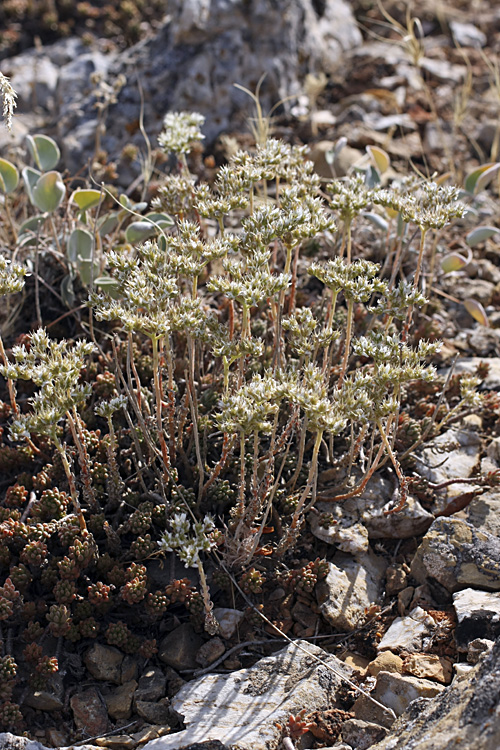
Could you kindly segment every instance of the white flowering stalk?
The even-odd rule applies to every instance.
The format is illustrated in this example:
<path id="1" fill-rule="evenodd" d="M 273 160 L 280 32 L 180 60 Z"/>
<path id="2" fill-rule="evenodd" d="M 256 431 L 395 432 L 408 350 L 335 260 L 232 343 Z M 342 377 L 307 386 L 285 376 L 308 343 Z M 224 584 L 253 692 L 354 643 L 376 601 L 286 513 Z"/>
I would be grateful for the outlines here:
<path id="1" fill-rule="evenodd" d="M 201 521 L 190 522 L 186 514 L 174 514 L 170 522 L 171 530 L 164 532 L 162 539 L 158 542 L 160 549 L 166 552 L 175 552 L 187 568 L 196 567 L 199 573 L 205 612 L 205 628 L 212 636 L 218 632 L 219 626 L 213 614 L 213 605 L 211 601 L 207 582 L 200 556 L 201 552 L 209 552 L 216 546 L 212 536 L 216 528 L 212 518 L 208 515 Z"/>
<path id="2" fill-rule="evenodd" d="M 198 113 L 186 112 L 169 112 L 164 119 L 164 128 L 158 137 L 158 142 L 160 146 L 166 154 L 175 153 L 178 158 L 181 171 L 184 177 L 188 177 L 189 171 L 185 155 L 189 154 L 194 144 L 204 139 L 201 128 L 205 120 L 204 116 Z"/>
<path id="3" fill-rule="evenodd" d="M 8 130 L 12 130 L 12 122 L 14 110 L 17 106 L 16 97 L 17 99 L 17 94 L 10 83 L 9 79 L 5 75 L 0 72 L 0 90 L 3 102 L 3 114 L 4 122 Z"/>

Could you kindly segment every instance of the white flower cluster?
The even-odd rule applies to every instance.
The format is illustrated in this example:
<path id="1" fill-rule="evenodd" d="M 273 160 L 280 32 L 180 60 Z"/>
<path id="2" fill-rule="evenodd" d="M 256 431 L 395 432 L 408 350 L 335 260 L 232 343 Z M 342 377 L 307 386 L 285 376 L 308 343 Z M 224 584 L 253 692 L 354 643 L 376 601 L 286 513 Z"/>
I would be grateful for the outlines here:
<path id="1" fill-rule="evenodd" d="M 164 119 L 164 129 L 160 134 L 158 138 L 159 145 L 167 153 L 188 154 L 194 142 L 202 140 L 204 137 L 200 130 L 205 120 L 204 116 L 198 113 L 180 112 L 171 112 L 166 115 Z"/>
<path id="2" fill-rule="evenodd" d="M 210 536 L 215 529 L 215 525 L 212 518 L 208 515 L 201 521 L 192 523 L 184 513 L 174 515 L 171 521 L 171 531 L 165 531 L 162 538 L 158 543 L 161 549 L 168 552 L 175 552 L 186 567 L 197 567 L 200 562 L 199 556 L 201 552 L 208 552 L 215 547 L 215 543 Z"/>
<path id="3" fill-rule="evenodd" d="M 21 291 L 24 286 L 24 277 L 27 273 L 27 269 L 17 263 L 13 263 L 2 255 L 0 255 L 0 296 L 2 296 Z"/>

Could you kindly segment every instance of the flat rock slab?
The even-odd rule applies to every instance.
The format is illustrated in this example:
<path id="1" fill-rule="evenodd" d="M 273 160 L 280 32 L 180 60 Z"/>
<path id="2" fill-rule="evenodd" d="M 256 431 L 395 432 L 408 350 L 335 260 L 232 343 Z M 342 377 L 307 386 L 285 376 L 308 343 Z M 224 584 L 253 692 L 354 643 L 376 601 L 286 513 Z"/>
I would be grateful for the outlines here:
<path id="1" fill-rule="evenodd" d="M 411 573 L 418 582 L 423 584 L 428 579 L 434 579 L 452 593 L 468 588 L 478 588 L 493 591 L 500 591 L 500 539 L 478 529 L 465 521 L 453 517 L 443 518 L 436 519 L 423 539 L 412 561 Z"/>
<path id="2" fill-rule="evenodd" d="M 48 750 L 48 748 L 37 741 L 31 740 L 25 737 L 17 736 L 8 732 L 0 733 L 0 750 Z M 78 746 L 79 750 L 100 750 L 96 745 L 88 744 L 83 744 Z M 59 750 L 66 750 L 64 747 Z"/>
<path id="3" fill-rule="evenodd" d="M 377 675 L 377 681 L 373 696 L 381 703 L 394 711 L 397 716 L 401 715 L 412 701 L 421 698 L 431 698 L 439 694 L 445 688 L 435 682 L 425 679 L 421 679 L 414 677 L 391 672 L 382 672 Z"/>
<path id="4" fill-rule="evenodd" d="M 494 488 L 473 499 L 466 509 L 466 515 L 467 519 L 472 525 L 497 537 L 500 538 L 500 492 L 498 488 Z"/>
<path id="5" fill-rule="evenodd" d="M 452 595 L 458 622 L 455 632 L 455 637 L 459 650 L 467 651 L 469 643 L 479 638 L 494 639 L 500 635 L 500 593 L 494 593 L 483 591 L 479 591 L 469 588 Z"/>
<path id="6" fill-rule="evenodd" d="M 426 446 L 417 456 L 415 467 L 418 474 L 432 482 L 438 484 L 452 479 L 469 478 L 479 462 L 482 448 L 482 442 L 480 436 L 472 430 L 458 429 L 452 428 L 437 437 Z M 446 488 L 446 494 L 448 498 L 454 497 L 465 491 L 470 491 L 470 485 L 457 483 Z"/>
<path id="7" fill-rule="evenodd" d="M 417 607 L 412 610 L 408 616 L 396 618 L 384 635 L 377 647 L 379 651 L 389 650 L 393 652 L 398 652 L 402 651 L 410 653 L 419 651 L 422 647 L 424 638 L 430 635 L 436 627 L 436 621 L 426 612 L 421 607 Z"/>
<path id="8" fill-rule="evenodd" d="M 335 707 L 336 695 L 343 679 L 313 658 L 318 656 L 333 667 L 339 675 L 349 676 L 352 672 L 340 660 L 308 642 L 298 641 L 269 657 L 263 658 L 252 667 L 226 675 L 211 674 L 186 684 L 172 700 L 171 706 L 187 727 L 183 731 L 151 741 L 145 745 L 144 750 L 176 750 L 211 740 L 218 740 L 226 746 L 240 750 L 275 750 L 281 743 L 281 732 L 275 723 L 285 725 L 290 714 L 295 714 L 304 708 L 310 711 Z M 305 648 L 312 656 L 302 651 L 298 646 Z"/>
<path id="9" fill-rule="evenodd" d="M 458 679 L 436 697 L 431 700 L 419 700 L 414 702 L 392 727 L 391 731 L 385 739 L 371 747 L 371 750 L 459 750 L 497 750 L 500 746 L 500 639 L 491 650 L 469 673 Z"/>
<path id="10" fill-rule="evenodd" d="M 365 609 L 380 598 L 382 583 L 387 565 L 386 560 L 370 552 L 360 555 L 355 559 L 343 554 L 335 556 L 335 562 L 330 562 L 328 576 L 317 584 L 316 593 L 322 615 L 337 629 L 351 631 L 359 625 L 365 616 Z"/>

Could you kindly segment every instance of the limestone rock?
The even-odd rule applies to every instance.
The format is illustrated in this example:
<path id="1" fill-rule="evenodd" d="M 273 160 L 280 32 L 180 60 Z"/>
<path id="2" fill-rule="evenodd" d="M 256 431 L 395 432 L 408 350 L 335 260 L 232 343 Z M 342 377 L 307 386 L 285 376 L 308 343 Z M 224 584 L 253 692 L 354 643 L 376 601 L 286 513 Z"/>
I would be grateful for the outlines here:
<path id="1" fill-rule="evenodd" d="M 31 740 L 25 737 L 17 736 L 14 735 L 9 732 L 2 732 L 0 735 L 0 750 L 49 750 L 38 741 Z M 84 744 L 78 746 L 80 750 L 97 750 L 97 746 L 92 744 Z M 61 750 L 66 750 L 65 748 L 61 748 Z"/>
<path id="2" fill-rule="evenodd" d="M 103 645 L 96 643 L 87 651 L 84 658 L 85 664 L 89 672 L 95 679 L 110 682 L 117 684 L 121 684 L 121 666 L 124 659 L 124 654 L 114 647 Z"/>
<path id="3" fill-rule="evenodd" d="M 500 640 L 497 640 L 491 652 L 466 674 L 430 701 L 417 701 L 399 718 L 386 738 L 372 747 L 372 750 L 440 750 L 451 748 L 458 750 L 496 750 L 500 745 L 500 702 L 498 698 L 500 694 Z"/>
<path id="4" fill-rule="evenodd" d="M 397 594 L 407 586 L 407 574 L 402 565 L 390 565 L 386 571 L 386 595 L 391 596 Z"/>
<path id="5" fill-rule="evenodd" d="M 390 651 L 383 651 L 378 654 L 376 658 L 369 663 L 368 668 L 369 675 L 376 676 L 382 671 L 394 672 L 402 674 L 403 668 L 403 659 Z"/>
<path id="6" fill-rule="evenodd" d="M 49 57 L 34 48 L 22 54 L 4 61 L 2 67 L 8 77 L 17 94 L 17 106 L 19 112 L 28 112 L 38 107 L 48 111 L 54 106 L 56 89 L 58 78 L 58 70 Z"/>
<path id="7" fill-rule="evenodd" d="M 368 669 L 369 664 L 369 660 L 363 657 L 356 653 L 348 651 L 341 655 L 342 662 L 349 666 L 353 671 L 358 673 L 362 678 L 366 676 Z"/>
<path id="8" fill-rule="evenodd" d="M 481 657 L 485 652 L 490 650 L 494 645 L 494 641 L 487 639 L 481 639 L 477 638 L 479 639 L 475 639 L 468 644 L 467 657 L 468 663 L 472 665 L 476 665 Z"/>
<path id="9" fill-rule="evenodd" d="M 453 602 L 458 622 L 455 632 L 455 637 L 458 649 L 462 651 L 467 651 L 470 642 L 479 638 L 494 639 L 500 635 L 500 593 L 493 593 L 468 588 L 453 595 Z"/>
<path id="10" fill-rule="evenodd" d="M 373 702 L 368 696 L 361 694 L 354 703 L 351 710 L 354 712 L 356 718 L 370 723 L 374 723 L 384 727 L 389 728 L 395 723 L 395 716 L 393 710 L 385 709 Z"/>
<path id="11" fill-rule="evenodd" d="M 275 723 L 286 723 L 290 714 L 297 711 L 297 706 L 312 711 L 326 706 L 334 707 L 336 703 L 336 694 L 342 679 L 315 660 L 314 656 L 322 658 L 339 673 L 348 676 L 352 672 L 336 658 L 314 645 L 300 641 L 289 645 L 278 653 L 262 659 L 249 669 L 243 669 L 228 675 L 210 674 L 186 684 L 172 700 L 172 707 L 182 719 L 186 726 L 185 730 L 146 744 L 144 750 L 177 750 L 194 744 L 217 739 L 226 746 L 236 747 L 240 750 L 275 750 L 280 744 L 281 734 Z M 300 650 L 299 645 L 305 648 L 313 657 Z"/>
<path id="12" fill-rule="evenodd" d="M 380 725 L 363 721 L 358 719 L 349 719 L 343 723 L 341 732 L 343 740 L 357 750 L 366 750 L 376 742 L 384 738 L 388 730 Z"/>
<path id="13" fill-rule="evenodd" d="M 432 617 L 420 607 L 416 607 L 410 612 L 409 616 L 396 618 L 384 635 L 377 648 L 380 652 L 388 649 L 394 652 L 403 651 L 408 652 L 419 651 L 422 647 L 424 638 L 429 635 L 436 626 L 436 623 Z"/>
<path id="14" fill-rule="evenodd" d="M 466 515 L 467 521 L 477 528 L 487 532 L 500 539 L 500 493 L 497 488 L 489 491 L 473 499 L 466 509 Z"/>
<path id="15" fill-rule="evenodd" d="M 442 517 L 436 519 L 425 536 L 414 557 L 411 567 L 411 573 L 418 582 L 423 583 L 429 578 L 435 580 L 451 593 L 467 588 L 478 588 L 494 591 L 500 590 L 500 539 L 477 529 L 470 524 L 455 517 L 446 518 Z"/>
<path id="16" fill-rule="evenodd" d="M 397 716 L 401 715 L 412 701 L 418 698 L 430 698 L 441 692 L 444 687 L 428 680 L 402 675 L 396 673 L 380 672 L 377 677 L 377 683 L 374 692 L 372 693 L 373 697 L 383 704 L 394 711 Z"/>
<path id="17" fill-rule="evenodd" d="M 335 544 L 341 551 L 352 554 L 367 552 L 369 547 L 368 531 L 365 526 L 358 522 L 356 515 L 347 512 L 339 505 L 333 507 L 329 504 L 320 502 L 308 518 L 311 532 L 314 536 L 328 544 Z M 323 513 L 332 518 L 333 523 L 326 526 L 322 524 L 322 517 Z"/>
<path id="18" fill-rule="evenodd" d="M 196 651 L 204 644 L 204 639 L 194 631 L 193 627 L 188 623 L 184 623 L 163 638 L 160 644 L 158 655 L 160 659 L 174 669 L 178 670 L 189 669 L 195 669 L 199 666 L 196 662 L 195 657 Z"/>
<path id="19" fill-rule="evenodd" d="M 386 563 L 383 559 L 370 552 L 355 559 L 343 554 L 335 556 L 335 562 L 330 562 L 327 578 L 318 583 L 316 587 L 316 593 L 321 613 L 338 630 L 352 630 L 356 628 L 364 617 L 365 608 L 379 600 Z"/>
<path id="20" fill-rule="evenodd" d="M 437 437 L 417 454 L 416 467 L 417 473 L 434 483 L 439 483 L 457 478 L 469 478 L 479 461 L 482 446 L 481 439 L 477 433 L 471 430 L 451 428 Z M 446 497 L 451 498 L 456 496 L 465 491 L 470 491 L 470 485 L 457 483 L 449 486 L 446 491 Z"/>
<path id="21" fill-rule="evenodd" d="M 393 506 L 394 484 L 382 477 L 375 474 L 364 493 L 348 500 L 339 507 L 328 502 L 317 502 L 315 507 L 319 511 L 333 515 L 338 524 L 327 530 L 332 539 L 320 536 L 315 529 L 319 525 L 312 515 L 311 529 L 313 533 L 324 541 L 337 543 L 342 550 L 354 554 L 367 549 L 364 528 L 368 533 L 368 538 L 392 538 L 399 539 L 408 538 L 424 533 L 432 523 L 433 516 L 423 508 L 417 499 L 409 495 L 403 512 L 389 515 L 385 512 Z M 328 470 L 318 477 L 328 483 L 329 472 Z M 328 485 L 321 491 L 328 497 Z"/>
<path id="22" fill-rule="evenodd" d="M 240 623 L 244 616 L 242 611 L 229 608 L 214 608 L 213 613 L 220 627 L 220 635 L 224 638 L 230 638 L 235 632 L 239 623 Z"/>
<path id="23" fill-rule="evenodd" d="M 432 654 L 425 654 L 419 653 L 412 654 L 405 658 L 403 665 L 403 672 L 416 677 L 437 681 L 443 684 L 449 684 L 452 678 L 453 668 L 452 663 L 449 659 Z"/>

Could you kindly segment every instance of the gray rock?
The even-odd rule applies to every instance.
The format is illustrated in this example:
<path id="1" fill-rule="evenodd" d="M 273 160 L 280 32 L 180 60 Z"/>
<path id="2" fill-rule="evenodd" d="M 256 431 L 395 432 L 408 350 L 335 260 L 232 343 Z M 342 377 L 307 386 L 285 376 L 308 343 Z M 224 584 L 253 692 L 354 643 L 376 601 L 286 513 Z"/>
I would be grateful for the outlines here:
<path id="1" fill-rule="evenodd" d="M 399 718 L 386 738 L 372 747 L 372 750 L 444 750 L 450 748 L 461 750 L 497 750 L 500 744 L 500 641 L 497 641 L 491 652 L 466 674 L 432 700 L 419 700 L 409 706 L 408 710 Z"/>
<path id="2" fill-rule="evenodd" d="M 194 631 L 193 627 L 188 623 L 184 623 L 163 638 L 160 644 L 158 654 L 159 658 L 165 663 L 174 669 L 178 670 L 189 669 L 195 669 L 199 666 L 196 662 L 195 656 L 197 651 L 204 644 L 204 639 Z"/>
<path id="3" fill-rule="evenodd" d="M 213 613 L 219 625 L 219 631 L 221 636 L 226 639 L 231 637 L 236 631 L 238 625 L 244 617 L 244 613 L 242 611 L 230 608 L 214 608 Z"/>
<path id="4" fill-rule="evenodd" d="M 166 692 L 166 677 L 161 669 L 157 667 L 149 667 L 141 676 L 139 680 L 137 689 L 135 693 L 135 699 L 142 701 L 155 701 L 165 696 Z"/>
<path id="5" fill-rule="evenodd" d="M 46 687 L 42 690 L 36 690 L 30 689 L 24 699 L 23 703 L 35 709 L 45 711 L 56 711 L 61 710 L 64 706 L 64 689 L 62 677 L 58 672 L 48 680 Z"/>
<path id="6" fill-rule="evenodd" d="M 382 726 L 374 723 L 367 722 L 357 719 L 349 719 L 343 723 L 341 732 L 343 740 L 353 747 L 356 750 L 366 750 L 371 747 L 374 743 L 382 739 L 386 736 L 388 730 Z"/>
<path id="7" fill-rule="evenodd" d="M 500 590 L 500 539 L 477 529 L 470 524 L 457 518 L 452 517 L 436 519 L 423 539 L 413 559 L 411 566 L 411 573 L 418 582 L 423 583 L 428 579 L 432 579 L 452 593 L 468 588 L 478 588 L 494 591 Z"/>
<path id="8" fill-rule="evenodd" d="M 449 24 L 453 37 L 460 47 L 471 47 L 480 48 L 485 46 L 487 42 L 487 38 L 485 34 L 473 24 L 459 21 L 457 20 L 450 20 Z"/>
<path id="9" fill-rule="evenodd" d="M 111 718 L 116 720 L 129 718 L 131 714 L 132 702 L 137 685 L 137 681 L 133 680 L 117 687 L 109 695 L 105 696 L 105 699 L 108 713 Z"/>
<path id="10" fill-rule="evenodd" d="M 96 643 L 86 653 L 84 659 L 87 669 L 94 678 L 100 680 L 120 684 L 122 680 L 121 670 L 121 666 L 124 659 L 124 654 L 114 647 L 106 646 Z"/>
<path id="11" fill-rule="evenodd" d="M 296 713 L 298 708 L 310 710 L 336 706 L 336 694 L 342 679 L 297 647 L 302 646 L 312 655 L 322 658 L 339 673 L 347 676 L 352 673 L 336 658 L 314 645 L 300 641 L 288 646 L 272 656 L 263 658 L 252 667 L 227 675 L 211 674 L 186 684 L 172 701 L 172 708 L 178 713 L 187 727 L 184 731 L 147 743 L 144 750 L 177 750 L 197 743 L 216 739 L 228 746 L 242 750 L 274 750 L 280 744 L 281 734 L 275 723 L 286 724 L 290 713 Z"/>
<path id="12" fill-rule="evenodd" d="M 21 55 L 2 61 L 2 70 L 4 74 L 10 77 L 10 81 L 18 95 L 17 102 L 17 111 L 21 113 L 28 112 L 38 107 L 48 111 L 52 110 L 54 106 L 56 89 L 58 77 L 58 70 L 47 55 L 35 49 L 31 49 Z"/>
<path id="13" fill-rule="evenodd" d="M 216 637 L 211 639 L 201 646 L 196 655 L 196 660 L 199 665 L 204 668 L 210 665 L 223 655 L 226 649 L 224 643 L 221 639 Z"/>
<path id="14" fill-rule="evenodd" d="M 467 521 L 477 528 L 487 532 L 500 539 L 500 494 L 499 489 L 495 488 L 473 499 L 466 509 L 466 515 Z"/>
<path id="15" fill-rule="evenodd" d="M 481 440 L 477 433 L 470 430 L 451 428 L 430 442 L 427 447 L 418 453 L 415 468 L 418 473 L 433 483 L 437 484 L 453 479 L 470 477 L 479 462 L 482 445 Z M 451 498 L 471 489 L 470 485 L 457 483 L 450 485 L 444 492 L 444 498 Z M 440 510 L 440 506 L 435 509 Z"/>
<path id="16" fill-rule="evenodd" d="M 468 663 L 472 665 L 476 665 L 483 654 L 491 649 L 494 645 L 494 641 L 486 639 L 477 638 L 470 642 L 468 646 L 467 657 Z"/>
<path id="17" fill-rule="evenodd" d="M 389 728 L 395 723 L 395 716 L 393 711 L 388 709 L 384 709 L 372 701 L 368 696 L 360 695 L 354 703 L 351 710 L 354 712 L 356 718 L 370 723 L 374 723 L 384 727 Z"/>
<path id="18" fill-rule="evenodd" d="M 150 723 L 164 726 L 173 723 L 173 716 L 168 699 L 164 698 L 158 702 L 146 701 L 134 701 L 134 708 L 141 718 Z"/>
<path id="19" fill-rule="evenodd" d="M 436 622 L 431 616 L 420 607 L 417 607 L 410 612 L 409 616 L 396 618 L 384 635 L 377 647 L 379 651 L 389 650 L 395 652 L 403 651 L 408 653 L 420 651 L 425 637 L 430 635 L 436 627 Z"/>
<path id="20" fill-rule="evenodd" d="M 402 512 L 388 515 L 386 511 L 395 506 L 392 500 L 394 492 L 394 484 L 377 475 L 372 478 L 367 488 L 361 495 L 348 500 L 340 506 L 330 503 L 319 501 L 315 506 L 318 511 L 332 514 L 338 523 L 326 531 L 326 536 L 320 536 L 316 528 L 319 524 L 311 515 L 311 529 L 316 536 L 328 542 L 327 536 L 344 551 L 354 554 L 367 550 L 366 528 L 369 538 L 393 538 L 397 539 L 408 538 L 424 533 L 432 523 L 433 517 L 414 497 L 408 496 L 407 502 Z"/>
<path id="21" fill-rule="evenodd" d="M 370 552 L 354 559 L 346 555 L 340 554 L 335 557 L 335 562 L 330 562 L 328 575 L 324 580 L 319 582 L 316 587 L 316 593 L 322 615 L 338 630 L 353 630 L 359 625 L 365 614 L 365 609 L 373 603 L 378 601 L 382 590 L 382 583 L 387 563 L 383 558 L 377 556 Z"/>
<path id="22" fill-rule="evenodd" d="M 133 680 L 137 680 L 139 668 L 138 667 L 138 660 L 133 656 L 128 654 L 124 656 L 123 661 L 121 665 L 121 669 L 120 682 L 123 684 L 129 682 Z"/>
<path id="23" fill-rule="evenodd" d="M 0 733 L 0 750 L 48 750 L 48 748 L 37 741 L 31 740 L 25 737 L 16 736 L 8 732 Z M 78 745 L 79 750 L 98 750 L 97 746 L 88 744 Z M 61 750 L 66 750 L 66 748 L 61 748 Z"/>
<path id="24" fill-rule="evenodd" d="M 339 505 L 332 506 L 326 503 L 318 503 L 316 508 L 311 513 L 308 518 L 311 532 L 317 538 L 329 544 L 335 544 L 341 551 L 352 554 L 367 552 L 369 547 L 368 531 L 365 526 L 359 523 L 355 515 L 347 512 Z M 324 513 L 332 517 L 333 523 L 326 526 L 322 524 L 322 517 Z"/>
<path id="25" fill-rule="evenodd" d="M 494 639 L 500 635 L 500 593 L 494 593 L 483 591 L 479 591 L 469 588 L 454 594 L 453 602 L 458 622 L 455 632 L 455 640 L 460 651 L 467 651 L 470 642 L 476 639 Z"/>
<path id="26" fill-rule="evenodd" d="M 430 698 L 435 696 L 444 690 L 443 686 L 429 680 L 403 675 L 393 672 L 383 672 L 378 673 L 376 686 L 372 695 L 385 706 L 392 709 L 397 716 L 400 716 L 406 709 L 411 702 L 419 698 Z"/>

